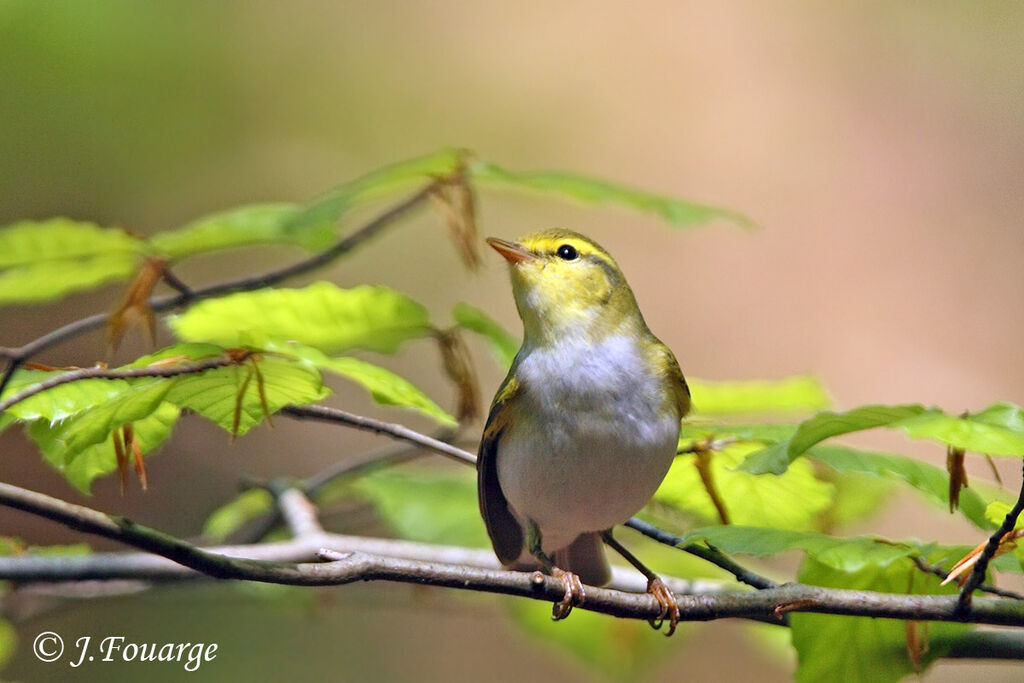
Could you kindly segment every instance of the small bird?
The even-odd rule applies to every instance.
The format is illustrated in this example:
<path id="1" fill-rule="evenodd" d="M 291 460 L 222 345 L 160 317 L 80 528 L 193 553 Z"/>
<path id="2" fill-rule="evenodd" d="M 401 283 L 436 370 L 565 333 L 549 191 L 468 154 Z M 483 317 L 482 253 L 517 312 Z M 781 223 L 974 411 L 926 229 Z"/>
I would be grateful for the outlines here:
<path id="1" fill-rule="evenodd" d="M 631 517 L 647 503 L 664 478 L 676 453 L 681 419 L 690 410 L 690 391 L 673 353 L 649 331 L 632 292 L 614 259 L 599 245 L 576 232 L 558 229 L 534 233 L 516 243 L 492 237 L 486 240 L 509 263 L 514 299 L 524 327 L 524 342 L 492 403 L 479 451 L 477 467 L 479 506 L 496 554 L 505 566 L 523 570 L 540 569 L 563 580 L 566 595 L 552 610 L 557 620 L 585 601 L 584 583 L 598 587 L 610 581 L 610 568 L 601 542 L 616 550 L 648 578 L 648 589 L 662 605 L 661 617 L 651 623 L 657 628 L 668 618 L 670 635 L 680 614 L 672 591 L 612 536 L 611 528 Z"/>

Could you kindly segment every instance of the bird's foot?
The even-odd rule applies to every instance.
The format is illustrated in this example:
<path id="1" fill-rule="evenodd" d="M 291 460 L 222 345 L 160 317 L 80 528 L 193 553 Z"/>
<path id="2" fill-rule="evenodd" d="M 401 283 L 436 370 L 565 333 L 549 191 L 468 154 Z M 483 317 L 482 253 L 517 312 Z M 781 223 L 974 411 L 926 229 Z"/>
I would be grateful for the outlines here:
<path id="1" fill-rule="evenodd" d="M 669 636 L 673 635 L 680 617 L 678 602 L 674 594 L 660 578 L 655 577 L 648 581 L 647 592 L 653 595 L 661 606 L 661 612 L 658 618 L 649 621 L 652 627 L 658 630 L 667 618 L 669 627 L 665 635 Z"/>
<path id="2" fill-rule="evenodd" d="M 561 579 L 565 587 L 565 593 L 563 598 L 560 602 L 554 603 L 552 610 L 552 618 L 557 621 L 566 618 L 574 606 L 581 606 L 585 600 L 585 594 L 584 587 L 578 575 L 553 566 L 551 572 L 554 577 Z"/>

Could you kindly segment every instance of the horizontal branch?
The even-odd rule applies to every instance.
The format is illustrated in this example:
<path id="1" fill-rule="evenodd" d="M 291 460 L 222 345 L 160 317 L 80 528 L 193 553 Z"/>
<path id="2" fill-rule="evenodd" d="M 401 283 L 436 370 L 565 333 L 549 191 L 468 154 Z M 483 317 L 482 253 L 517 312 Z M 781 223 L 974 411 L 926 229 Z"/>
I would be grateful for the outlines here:
<path id="1" fill-rule="evenodd" d="M 326 548 L 329 558 L 345 557 L 322 563 L 296 563 L 232 557 L 193 546 L 150 528 L 4 483 L 0 483 L 0 503 L 63 523 L 75 529 L 99 535 L 155 553 L 210 576 L 291 585 L 338 585 L 359 581 L 386 580 L 506 594 L 554 602 L 564 597 L 564 585 L 560 579 L 538 573 L 518 572 L 378 555 L 349 549 Z M 957 596 L 889 594 L 789 584 L 759 591 L 678 596 L 682 620 L 709 620 L 732 617 L 777 619 L 784 613 L 793 611 L 917 620 L 960 621 L 983 624 L 1024 626 L 1024 605 L 1018 601 L 986 598 L 975 599 L 965 612 L 957 612 Z M 652 595 L 589 586 L 582 608 L 615 616 L 650 620 L 659 617 L 662 608 Z"/>

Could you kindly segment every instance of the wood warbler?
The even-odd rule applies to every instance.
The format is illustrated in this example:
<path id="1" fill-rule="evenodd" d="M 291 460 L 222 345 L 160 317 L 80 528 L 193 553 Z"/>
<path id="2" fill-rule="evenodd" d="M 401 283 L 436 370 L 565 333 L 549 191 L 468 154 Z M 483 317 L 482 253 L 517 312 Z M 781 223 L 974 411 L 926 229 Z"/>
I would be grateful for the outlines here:
<path id="1" fill-rule="evenodd" d="M 661 621 L 669 618 L 671 634 L 679 615 L 675 597 L 659 579 L 611 536 L 611 528 L 626 521 L 647 503 L 667 473 L 677 449 L 680 421 L 690 408 L 689 390 L 673 353 L 650 332 L 619 266 L 603 248 L 580 234 L 565 230 L 550 230 L 529 235 L 517 243 L 491 237 L 486 241 L 509 262 L 514 299 L 524 327 L 524 342 L 495 397 L 486 424 L 478 458 L 479 506 L 496 554 L 504 565 L 520 569 L 541 569 L 561 578 L 567 587 L 564 599 L 553 607 L 554 618 L 563 618 L 586 598 L 582 583 L 601 586 L 611 578 L 602 542 L 616 550 L 648 578 L 648 589 L 662 605 Z"/>

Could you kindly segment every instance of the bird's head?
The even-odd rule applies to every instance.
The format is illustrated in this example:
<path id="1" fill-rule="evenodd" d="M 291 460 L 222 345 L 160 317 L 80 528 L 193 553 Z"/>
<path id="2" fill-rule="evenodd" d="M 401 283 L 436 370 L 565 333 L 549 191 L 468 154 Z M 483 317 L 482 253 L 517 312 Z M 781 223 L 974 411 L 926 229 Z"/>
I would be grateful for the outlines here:
<path id="1" fill-rule="evenodd" d="M 490 237 L 486 242 L 508 261 L 516 304 L 523 322 L 527 343 L 546 343 L 566 336 L 578 338 L 629 332 L 628 327 L 643 324 L 634 296 L 614 259 L 598 244 L 580 234 L 568 230 L 554 229 L 530 234 L 516 242 Z"/>

